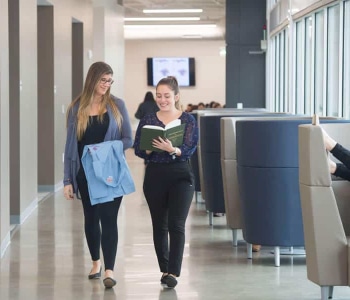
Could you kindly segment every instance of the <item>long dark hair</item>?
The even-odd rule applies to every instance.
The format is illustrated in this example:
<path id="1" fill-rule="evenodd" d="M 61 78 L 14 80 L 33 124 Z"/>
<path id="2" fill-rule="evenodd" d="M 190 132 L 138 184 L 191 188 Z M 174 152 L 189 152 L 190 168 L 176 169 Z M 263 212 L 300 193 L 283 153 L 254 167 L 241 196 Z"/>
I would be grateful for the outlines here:
<path id="1" fill-rule="evenodd" d="M 153 94 L 151 91 L 147 91 L 144 98 L 144 102 L 148 102 L 155 101 Z"/>

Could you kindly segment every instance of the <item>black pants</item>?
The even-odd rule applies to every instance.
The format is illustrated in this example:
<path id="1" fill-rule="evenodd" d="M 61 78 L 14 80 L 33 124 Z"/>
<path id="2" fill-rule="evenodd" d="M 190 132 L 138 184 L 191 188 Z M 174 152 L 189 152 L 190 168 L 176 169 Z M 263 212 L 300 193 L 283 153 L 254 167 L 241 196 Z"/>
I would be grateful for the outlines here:
<path id="1" fill-rule="evenodd" d="M 337 143 L 334 148 L 330 151 L 333 155 L 335 157 L 343 164 L 337 163 L 337 167 L 335 172 L 334 175 L 350 181 L 350 151 L 338 143 Z"/>
<path id="2" fill-rule="evenodd" d="M 105 269 L 113 270 L 114 268 L 116 255 L 117 251 L 118 237 L 117 219 L 119 208 L 121 203 L 122 197 L 115 198 L 113 201 L 95 205 L 91 205 L 86 178 L 83 168 L 80 168 L 77 177 L 78 188 L 81 196 L 84 213 L 84 221 L 85 235 L 92 260 L 95 261 L 100 259 L 100 247 L 102 247 L 102 253 L 103 253 Z"/>
<path id="3" fill-rule="evenodd" d="M 150 210 L 153 227 L 153 237 L 155 249 L 158 260 L 160 271 L 164 273 L 169 273 L 180 276 L 184 248 L 185 240 L 185 225 L 194 192 L 194 177 L 190 166 L 188 162 L 178 162 L 173 164 L 149 163 L 146 168 L 143 190 Z M 168 235 L 170 239 L 169 244 Z"/>

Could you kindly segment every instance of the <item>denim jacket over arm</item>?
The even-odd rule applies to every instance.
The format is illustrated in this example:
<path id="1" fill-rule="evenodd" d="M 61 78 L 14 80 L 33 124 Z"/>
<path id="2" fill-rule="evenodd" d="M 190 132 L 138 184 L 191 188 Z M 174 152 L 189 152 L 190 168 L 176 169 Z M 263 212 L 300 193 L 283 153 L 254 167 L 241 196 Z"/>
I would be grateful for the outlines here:
<path id="1" fill-rule="evenodd" d="M 77 113 L 79 106 L 79 102 L 77 102 L 69 113 L 67 123 L 67 135 L 64 156 L 64 175 L 63 184 L 66 185 L 72 184 L 74 193 L 78 195 L 78 190 L 76 177 L 80 167 L 80 161 L 78 151 L 78 144 L 76 128 L 77 118 Z M 104 141 L 119 140 L 123 143 L 123 151 L 129 148 L 133 145 L 132 132 L 129 117 L 124 101 L 112 95 L 111 96 L 123 118 L 121 129 L 120 131 L 114 117 L 111 107 L 107 104 L 107 110 L 110 120 L 108 128 L 105 136 Z"/>
<path id="2" fill-rule="evenodd" d="M 124 155 L 122 142 L 119 140 L 113 140 L 91 145 L 85 145 L 81 160 L 86 176 L 91 205 L 93 205 L 113 201 L 115 198 L 129 194 L 135 191 L 134 183 Z"/>

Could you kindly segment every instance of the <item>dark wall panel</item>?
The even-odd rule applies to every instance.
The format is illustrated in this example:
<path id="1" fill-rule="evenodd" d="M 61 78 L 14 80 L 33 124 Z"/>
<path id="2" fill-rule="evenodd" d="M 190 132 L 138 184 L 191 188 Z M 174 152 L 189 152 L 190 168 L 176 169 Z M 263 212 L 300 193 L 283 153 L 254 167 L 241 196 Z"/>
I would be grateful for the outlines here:
<path id="1" fill-rule="evenodd" d="M 232 0 L 226 2 L 226 107 L 236 107 L 238 103 L 243 103 L 243 107 L 255 107 L 264 108 L 266 103 L 265 94 L 265 53 L 261 53 L 260 42 L 263 37 L 263 27 L 266 23 L 266 0 Z"/>
<path id="2" fill-rule="evenodd" d="M 54 161 L 55 148 L 54 139 L 54 111 L 55 107 L 54 102 L 54 19 L 54 10 L 53 6 L 38 6 L 37 11 L 38 21 L 37 25 L 38 31 L 38 113 L 38 179 L 39 191 L 53 191 L 55 183 L 54 172 L 55 168 Z"/>

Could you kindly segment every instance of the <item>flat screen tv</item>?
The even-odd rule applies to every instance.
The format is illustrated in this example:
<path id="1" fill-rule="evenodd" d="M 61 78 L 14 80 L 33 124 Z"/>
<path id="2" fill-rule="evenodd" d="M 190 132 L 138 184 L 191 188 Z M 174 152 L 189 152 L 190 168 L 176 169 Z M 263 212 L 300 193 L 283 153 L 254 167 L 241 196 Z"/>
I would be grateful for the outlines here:
<path id="1" fill-rule="evenodd" d="M 147 84 L 150 86 L 156 86 L 160 79 L 169 76 L 174 76 L 177 78 L 179 86 L 186 87 L 195 86 L 195 59 L 191 57 L 155 57 L 151 58 L 147 58 Z"/>

